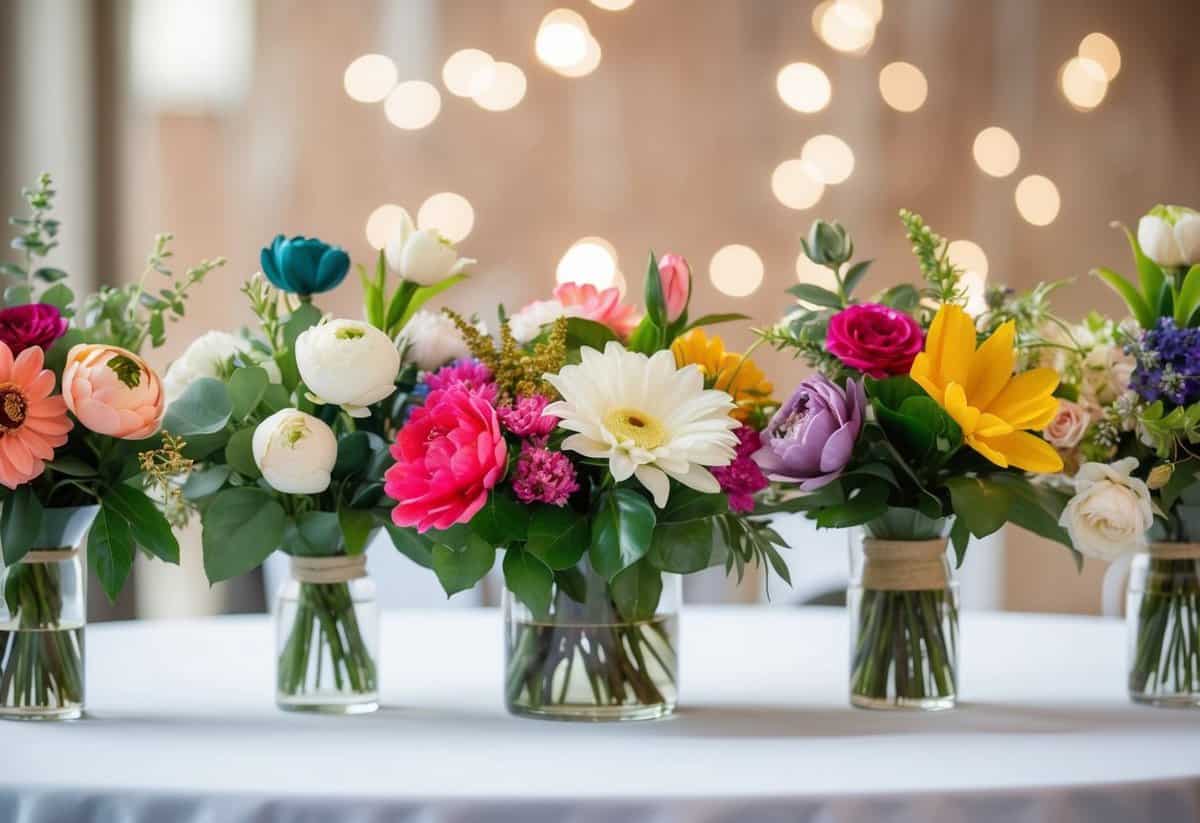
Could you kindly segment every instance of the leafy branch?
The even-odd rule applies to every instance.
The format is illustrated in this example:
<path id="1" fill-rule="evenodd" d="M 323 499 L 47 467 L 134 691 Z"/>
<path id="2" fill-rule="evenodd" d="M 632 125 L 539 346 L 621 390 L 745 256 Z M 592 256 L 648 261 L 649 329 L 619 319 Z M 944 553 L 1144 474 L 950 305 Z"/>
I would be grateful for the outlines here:
<path id="1" fill-rule="evenodd" d="M 947 240 L 930 229 L 921 216 L 906 209 L 901 209 L 899 215 L 925 280 L 929 284 L 921 293 L 940 304 L 965 304 L 967 295 L 960 282 L 964 272 L 949 260 L 948 252 L 949 244 Z"/>

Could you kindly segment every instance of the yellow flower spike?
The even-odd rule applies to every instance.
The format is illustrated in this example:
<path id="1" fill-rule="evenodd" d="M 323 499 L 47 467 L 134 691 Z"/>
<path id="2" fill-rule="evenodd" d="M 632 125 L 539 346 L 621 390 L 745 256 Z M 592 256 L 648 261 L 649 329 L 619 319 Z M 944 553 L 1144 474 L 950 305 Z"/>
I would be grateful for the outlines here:
<path id="1" fill-rule="evenodd" d="M 977 348 L 974 321 L 961 307 L 943 304 L 930 327 L 924 350 L 914 361 L 909 374 L 961 427 L 965 443 L 994 464 L 1039 473 L 1062 471 L 1062 458 L 1048 443 L 1026 430 L 1042 429 L 1055 415 L 1059 401 L 1052 396 L 1060 377 L 1053 369 L 1037 368 L 1014 376 L 1016 324 L 1005 323 Z"/>
<path id="2" fill-rule="evenodd" d="M 702 329 L 696 328 L 676 339 L 671 346 L 678 367 L 697 364 L 705 378 L 706 387 L 724 391 L 731 395 L 737 407 L 731 415 L 740 421 L 746 421 L 758 407 L 771 403 L 773 385 L 754 361 L 740 354 L 727 352 L 720 336 L 708 337 Z"/>

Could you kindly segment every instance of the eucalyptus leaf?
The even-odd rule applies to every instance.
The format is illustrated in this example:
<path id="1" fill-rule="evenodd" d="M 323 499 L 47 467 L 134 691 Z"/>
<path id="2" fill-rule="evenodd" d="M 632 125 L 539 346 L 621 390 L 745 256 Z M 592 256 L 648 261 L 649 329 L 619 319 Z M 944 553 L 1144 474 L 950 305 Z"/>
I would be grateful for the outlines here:
<path id="1" fill-rule="evenodd" d="M 287 518 L 281 505 L 266 491 L 252 487 L 239 487 L 225 490 L 215 496 L 202 515 L 202 542 L 205 572 L 210 582 L 217 582 L 235 577 L 254 569 L 281 544 Z"/>
<path id="2" fill-rule="evenodd" d="M 261 476 L 261 472 L 254 458 L 252 444 L 255 428 L 247 427 L 234 432 L 230 437 L 225 448 L 225 458 L 229 467 L 245 477 L 253 480 Z"/>
<path id="3" fill-rule="evenodd" d="M 188 438 L 197 435 L 214 434 L 224 428 L 229 422 L 233 409 L 229 393 L 224 383 L 214 378 L 200 378 L 187 387 L 183 394 L 170 405 L 164 417 L 162 428 L 177 436 Z"/>
<path id="4" fill-rule="evenodd" d="M 227 388 L 231 403 L 232 417 L 242 421 L 256 410 L 270 382 L 267 372 L 259 366 L 248 366 L 234 370 L 228 381 Z"/>

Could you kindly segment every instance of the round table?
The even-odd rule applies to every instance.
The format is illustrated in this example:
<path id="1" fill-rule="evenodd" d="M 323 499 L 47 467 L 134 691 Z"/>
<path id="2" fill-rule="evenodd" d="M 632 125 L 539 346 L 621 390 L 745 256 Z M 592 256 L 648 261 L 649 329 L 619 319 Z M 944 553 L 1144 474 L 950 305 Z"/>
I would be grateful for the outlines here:
<path id="1" fill-rule="evenodd" d="M 87 629 L 88 718 L 72 724 L 0 723 L 0 821 L 48 821 L 467 821 L 846 821 L 1153 821 L 1200 820 L 1200 712 L 1134 707 L 1123 694 L 1124 630 L 1120 622 L 1095 618 L 969 613 L 962 617 L 962 708 L 937 715 L 859 711 L 846 704 L 847 620 L 841 609 L 728 607 L 686 609 L 682 619 L 681 709 L 672 720 L 620 725 L 581 725 L 517 719 L 506 715 L 501 702 L 501 617 L 493 610 L 391 612 L 384 618 L 381 669 L 383 709 L 374 715 L 339 717 L 287 714 L 273 707 L 271 623 L 263 616 L 97 625 Z"/>

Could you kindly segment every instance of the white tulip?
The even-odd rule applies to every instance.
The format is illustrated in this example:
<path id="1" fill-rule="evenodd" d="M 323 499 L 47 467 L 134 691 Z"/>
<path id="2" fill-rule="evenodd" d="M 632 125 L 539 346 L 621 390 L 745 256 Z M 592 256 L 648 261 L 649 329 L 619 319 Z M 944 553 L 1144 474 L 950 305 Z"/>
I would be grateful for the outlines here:
<path id="1" fill-rule="evenodd" d="M 290 494 L 317 494 L 327 489 L 331 481 L 331 472 L 337 459 L 337 439 L 331 428 L 319 419 L 293 408 L 279 411 L 262 421 L 255 429 L 252 440 L 252 448 L 255 462 L 267 483 L 277 491 Z"/>
<path id="2" fill-rule="evenodd" d="M 1153 505 L 1147 483 L 1130 475 L 1138 464 L 1137 458 L 1129 457 L 1110 464 L 1085 463 L 1075 476 L 1075 494 L 1064 509 L 1059 522 L 1068 532 L 1075 548 L 1083 554 L 1111 561 L 1123 554 L 1143 551 L 1147 544 L 1147 532 L 1153 524 Z"/>
<path id="3" fill-rule="evenodd" d="M 414 314 L 398 337 L 398 341 L 407 359 L 424 371 L 433 371 L 457 359 L 469 357 L 470 352 L 464 339 L 452 320 L 444 314 L 421 310 Z M 487 327 L 482 323 L 477 323 L 476 328 L 483 334 L 487 335 Z"/>
<path id="4" fill-rule="evenodd" d="M 458 257 L 455 245 L 434 229 L 416 229 L 406 211 L 385 245 L 385 256 L 389 269 L 403 278 L 421 285 L 432 285 L 448 277 L 462 272 L 476 260 Z"/>
<path id="5" fill-rule="evenodd" d="M 1138 243 L 1145 255 L 1161 267 L 1173 268 L 1200 263 L 1200 214 L 1190 209 L 1176 206 L 1157 206 L 1139 220 L 1137 236 Z"/>
<path id="6" fill-rule="evenodd" d="M 401 359 L 397 347 L 385 333 L 365 322 L 345 319 L 335 319 L 322 322 L 306 330 L 297 337 L 295 344 L 296 361 L 300 375 L 310 392 L 309 396 L 314 402 L 340 405 L 352 417 L 368 417 L 370 413 L 367 407 L 391 395 L 395 389 L 395 379 L 400 369 Z"/>
<path id="7" fill-rule="evenodd" d="M 271 382 L 278 383 L 282 380 L 277 363 L 252 351 L 249 341 L 230 333 L 222 331 L 210 331 L 195 339 L 187 348 L 181 356 L 171 363 L 162 380 L 167 404 L 174 402 L 194 381 L 205 377 L 221 379 L 227 377 L 228 364 L 235 355 L 242 355 L 249 361 L 265 369 Z"/>

